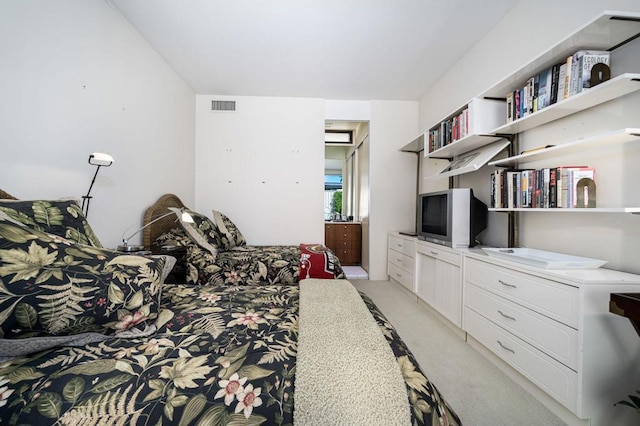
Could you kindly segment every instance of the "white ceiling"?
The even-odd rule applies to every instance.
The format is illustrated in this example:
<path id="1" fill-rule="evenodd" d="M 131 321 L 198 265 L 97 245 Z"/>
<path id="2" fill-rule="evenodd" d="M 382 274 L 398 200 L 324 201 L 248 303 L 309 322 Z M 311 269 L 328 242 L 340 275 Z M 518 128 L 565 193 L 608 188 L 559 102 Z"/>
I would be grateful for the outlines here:
<path id="1" fill-rule="evenodd" d="M 439 77 L 500 20 L 518 0 L 200 0 L 106 0 L 114 5 L 185 80 L 200 94 L 300 97 L 353 100 L 417 100 L 437 81 Z"/>

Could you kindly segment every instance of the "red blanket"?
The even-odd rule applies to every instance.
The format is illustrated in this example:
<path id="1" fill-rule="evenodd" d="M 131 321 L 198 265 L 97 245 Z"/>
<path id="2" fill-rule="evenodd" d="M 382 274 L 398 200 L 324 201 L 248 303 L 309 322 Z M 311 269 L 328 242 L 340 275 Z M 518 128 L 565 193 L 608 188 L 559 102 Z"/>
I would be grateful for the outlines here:
<path id="1" fill-rule="evenodd" d="M 310 278 L 325 279 L 334 279 L 336 269 L 337 259 L 333 253 L 326 247 L 320 244 L 300 244 L 299 280 Z"/>

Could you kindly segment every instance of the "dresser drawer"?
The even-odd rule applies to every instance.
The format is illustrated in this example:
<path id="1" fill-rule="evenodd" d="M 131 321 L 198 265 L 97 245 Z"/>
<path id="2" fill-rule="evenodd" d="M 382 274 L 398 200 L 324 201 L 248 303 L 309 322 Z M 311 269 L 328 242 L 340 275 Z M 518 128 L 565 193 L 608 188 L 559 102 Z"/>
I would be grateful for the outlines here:
<path id="1" fill-rule="evenodd" d="M 576 372 L 552 359 L 491 322 L 467 307 L 465 307 L 465 319 L 468 326 L 467 332 L 482 344 L 570 410 L 576 412 L 578 394 L 577 390 L 578 376 Z"/>
<path id="2" fill-rule="evenodd" d="M 415 258 L 409 256 L 405 254 L 392 249 L 388 249 L 388 261 L 393 264 L 400 268 L 410 272 L 414 271 L 415 265 Z"/>
<path id="3" fill-rule="evenodd" d="M 408 289 L 413 292 L 414 290 L 414 274 L 403 269 L 402 269 L 390 262 L 388 264 L 388 274 L 392 280 L 393 279 L 399 282 Z"/>
<path id="4" fill-rule="evenodd" d="M 472 284 L 466 283 L 465 288 L 465 305 L 529 343 L 548 355 L 576 371 L 578 367 L 578 331 L 574 329 L 537 313 Z"/>
<path id="5" fill-rule="evenodd" d="M 578 314 L 579 296 L 577 288 L 549 280 L 521 273 L 516 271 L 469 258 L 465 264 L 465 281 L 490 290 L 506 298 L 574 328 L 578 329 Z"/>
<path id="6" fill-rule="evenodd" d="M 462 254 L 458 252 L 428 245 L 424 244 L 417 244 L 417 252 L 443 261 L 452 264 L 456 266 L 461 266 Z"/>
<path id="7" fill-rule="evenodd" d="M 411 241 L 396 237 L 397 236 L 389 235 L 389 248 L 393 249 L 399 252 L 401 252 L 411 257 L 415 257 L 415 250 L 416 245 L 415 241 Z"/>

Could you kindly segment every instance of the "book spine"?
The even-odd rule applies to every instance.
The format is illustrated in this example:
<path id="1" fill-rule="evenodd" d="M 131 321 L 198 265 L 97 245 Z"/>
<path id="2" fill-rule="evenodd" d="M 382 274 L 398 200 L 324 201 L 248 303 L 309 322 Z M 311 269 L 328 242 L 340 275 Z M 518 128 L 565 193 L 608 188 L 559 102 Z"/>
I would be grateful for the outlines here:
<path id="1" fill-rule="evenodd" d="M 565 97 L 564 98 L 565 89 L 566 71 L 567 67 L 566 63 L 564 63 L 560 65 L 558 73 L 558 81 L 556 98 L 556 102 L 562 101 Z"/>
<path id="2" fill-rule="evenodd" d="M 564 94 L 563 98 L 565 99 L 569 97 L 570 95 L 570 85 L 572 73 L 572 61 L 573 57 L 572 56 L 568 56 L 566 62 L 565 79 Z"/>
<path id="3" fill-rule="evenodd" d="M 511 92 L 507 94 L 506 98 L 507 118 L 507 123 L 511 123 L 514 119 L 513 112 L 513 107 L 514 97 L 513 92 Z"/>
<path id="4" fill-rule="evenodd" d="M 557 196 L 557 187 L 556 189 L 557 180 L 556 175 L 557 171 L 556 167 L 549 170 L 549 208 L 556 208 Z"/>

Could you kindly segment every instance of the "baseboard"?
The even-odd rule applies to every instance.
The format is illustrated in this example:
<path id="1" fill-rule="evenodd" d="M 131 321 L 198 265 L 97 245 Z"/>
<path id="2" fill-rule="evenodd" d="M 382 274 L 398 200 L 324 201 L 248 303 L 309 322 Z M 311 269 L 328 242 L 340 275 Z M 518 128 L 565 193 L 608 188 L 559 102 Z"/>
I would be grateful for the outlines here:
<path id="1" fill-rule="evenodd" d="M 587 420 L 580 419 L 574 414 L 530 381 L 524 376 L 497 356 L 471 336 L 467 334 L 467 343 L 481 354 L 504 373 L 512 380 L 523 388 L 553 413 L 569 426 L 589 426 L 591 422 Z"/>

